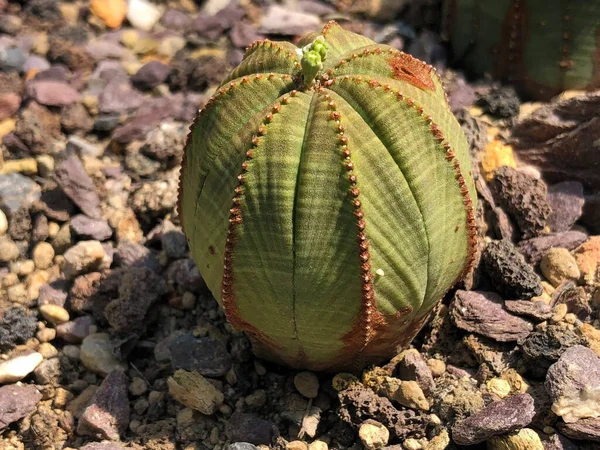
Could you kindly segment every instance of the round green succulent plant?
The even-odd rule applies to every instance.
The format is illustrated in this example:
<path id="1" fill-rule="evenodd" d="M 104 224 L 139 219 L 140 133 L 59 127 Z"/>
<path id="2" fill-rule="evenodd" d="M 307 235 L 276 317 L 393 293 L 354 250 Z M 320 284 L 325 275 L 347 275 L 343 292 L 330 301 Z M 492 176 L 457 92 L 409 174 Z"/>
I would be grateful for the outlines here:
<path id="1" fill-rule="evenodd" d="M 547 99 L 566 89 L 600 89 L 600 0 L 445 0 L 445 27 L 456 58 L 464 62 L 469 69 L 478 74 L 488 72 L 500 79 L 514 83 L 522 91 L 536 98 Z"/>
<path id="2" fill-rule="evenodd" d="M 474 215 L 476 195 L 471 176 L 468 146 L 460 127 L 450 111 L 440 79 L 429 66 L 404 53 L 343 29 L 332 21 L 320 32 L 305 36 L 296 48 L 292 43 L 260 41 L 248 48 L 241 64 L 231 72 L 197 116 L 187 141 L 180 183 L 179 211 L 191 252 L 206 283 L 223 308 L 231 326 L 248 334 L 258 356 L 295 367 L 317 370 L 357 370 L 371 363 L 381 362 L 414 338 L 437 301 L 467 272 L 474 258 L 475 232 Z"/>

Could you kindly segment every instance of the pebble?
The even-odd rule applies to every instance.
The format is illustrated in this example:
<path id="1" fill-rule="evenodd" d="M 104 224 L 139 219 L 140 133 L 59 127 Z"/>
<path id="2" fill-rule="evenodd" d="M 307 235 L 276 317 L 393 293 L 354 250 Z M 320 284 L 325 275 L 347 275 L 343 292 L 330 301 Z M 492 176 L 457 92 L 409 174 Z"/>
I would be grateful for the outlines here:
<path id="1" fill-rule="evenodd" d="M 443 361 L 436 359 L 431 359 L 427 360 L 427 364 L 431 371 L 433 377 L 439 377 L 443 375 L 446 371 L 446 365 Z"/>
<path id="2" fill-rule="evenodd" d="M 430 405 L 418 383 L 414 381 L 401 381 L 398 388 L 391 398 L 404 406 L 414 409 L 419 409 L 425 411 L 429 410 Z"/>
<path id="3" fill-rule="evenodd" d="M 0 93 L 0 122 L 4 121 L 14 115 L 18 110 L 21 103 L 21 97 L 15 93 L 9 93 Z"/>
<path id="4" fill-rule="evenodd" d="M 119 28 L 123 22 L 127 13 L 127 5 L 126 0 L 92 0 L 89 7 L 90 11 L 97 17 L 103 21 L 105 25 L 111 28 Z"/>
<path id="5" fill-rule="evenodd" d="M 115 370 L 124 369 L 124 364 L 119 361 L 115 356 L 112 350 L 112 346 L 108 334 L 104 333 L 97 333 L 88 335 L 83 341 L 80 350 L 80 358 L 85 367 L 92 371 L 101 375 L 106 375 Z"/>
<path id="6" fill-rule="evenodd" d="M 60 359 L 53 357 L 52 358 L 44 360 L 34 371 L 37 383 L 43 385 L 52 384 L 56 384 L 60 375 L 61 369 Z"/>
<path id="7" fill-rule="evenodd" d="M 150 31 L 159 20 L 163 14 L 163 10 L 157 5 L 146 0 L 128 0 L 128 11 L 126 16 L 129 23 L 138 29 L 145 31 Z"/>
<path id="8" fill-rule="evenodd" d="M 94 240 L 88 241 L 80 241 L 64 253 L 64 259 L 63 272 L 68 279 L 72 279 L 81 274 L 98 270 L 105 268 L 107 255 L 100 241 Z"/>
<path id="9" fill-rule="evenodd" d="M 75 345 L 65 345 L 62 350 L 64 355 L 68 358 L 74 361 L 79 361 L 80 359 L 80 347 L 79 347 Z"/>
<path id="10" fill-rule="evenodd" d="M 495 436 L 488 440 L 487 445 L 487 450 L 544 450 L 545 448 L 538 434 L 533 430 L 529 428 L 523 428 L 517 432 L 501 436 Z"/>
<path id="11" fill-rule="evenodd" d="M 36 338 L 41 342 L 50 342 L 56 338 L 56 329 L 52 328 L 43 328 L 36 333 Z"/>
<path id="12" fill-rule="evenodd" d="M 387 445 L 390 437 L 389 430 L 382 424 L 373 420 L 368 420 L 359 426 L 359 437 L 366 449 L 371 450 L 379 449 Z"/>
<path id="13" fill-rule="evenodd" d="M 18 303 L 24 306 L 28 307 L 33 305 L 33 303 L 30 299 L 26 288 L 23 283 L 19 283 L 11 286 L 7 289 L 7 294 L 8 300 L 14 303 Z"/>
<path id="14" fill-rule="evenodd" d="M 34 248 L 32 253 L 32 257 L 35 264 L 36 268 L 44 270 L 49 268 L 52 264 L 54 259 L 55 253 L 54 249 L 50 243 L 44 242 L 39 242 Z"/>
<path id="15" fill-rule="evenodd" d="M 19 384 L 16 384 L 0 387 L 0 430 L 4 430 L 8 425 L 25 417 L 35 410 L 38 403 L 42 398 L 42 394 L 32 385 Z"/>
<path id="16" fill-rule="evenodd" d="M 558 361 L 549 368 L 546 376 L 545 387 L 552 400 L 552 411 L 558 416 L 562 417 L 566 423 L 573 423 L 580 419 L 600 417 L 600 357 L 590 349 L 581 345 L 575 345 L 564 352 Z"/>
<path id="17" fill-rule="evenodd" d="M 132 395 L 136 396 L 140 396 L 146 393 L 148 388 L 146 381 L 143 379 L 135 376 L 129 386 L 129 391 Z"/>
<path id="18" fill-rule="evenodd" d="M 20 173 L 26 175 L 36 175 L 38 171 L 37 161 L 33 158 L 23 158 L 14 160 L 6 161 L 0 169 L 0 174 Z"/>
<path id="19" fill-rule="evenodd" d="M 4 263 L 13 261 L 17 260 L 20 254 L 19 248 L 10 238 L 6 237 L 0 237 L 0 262 L 4 262 Z"/>
<path id="20" fill-rule="evenodd" d="M 540 269 L 547 280 L 555 287 L 568 280 L 578 280 L 581 275 L 576 260 L 566 248 L 552 248 L 543 256 L 540 262 Z"/>
<path id="21" fill-rule="evenodd" d="M 487 381 L 486 385 L 489 391 L 497 396 L 502 399 L 507 397 L 511 391 L 511 386 L 509 382 L 503 379 L 497 378 L 493 378 Z"/>
<path id="22" fill-rule="evenodd" d="M 8 221 L 5 213 L 0 209 L 0 236 L 1 236 L 5 235 L 8 229 Z"/>
<path id="23" fill-rule="evenodd" d="M 37 366 L 43 361 L 42 353 L 36 352 L 29 353 L 17 356 L 9 360 L 0 363 L 0 384 L 14 383 L 15 382 L 21 380 L 34 371 Z"/>
<path id="24" fill-rule="evenodd" d="M 329 448 L 327 443 L 321 440 L 315 440 L 308 445 L 308 450 L 328 450 Z"/>
<path id="25" fill-rule="evenodd" d="M 0 175 L 0 208 L 10 217 L 20 209 L 29 209 L 32 204 L 40 198 L 41 194 L 41 189 L 38 184 L 28 177 L 18 173 L 11 173 L 9 174 Z"/>
<path id="26" fill-rule="evenodd" d="M 452 435 L 454 442 L 460 445 L 474 445 L 485 441 L 494 436 L 501 435 L 528 426 L 531 422 L 535 414 L 534 399 L 528 394 L 518 394 L 502 400 L 494 402 L 488 405 L 467 418 L 456 422 L 452 429 Z"/>
<path id="27" fill-rule="evenodd" d="M 31 260 L 20 260 L 22 261 L 11 262 L 9 267 L 10 267 L 11 272 L 21 277 L 29 276 L 35 269 L 35 263 Z"/>
<path id="28" fill-rule="evenodd" d="M 127 395 L 127 387 L 128 379 L 126 374 L 118 369 L 110 373 L 103 381 L 95 394 L 91 404 L 85 410 L 79 420 L 77 431 L 78 435 L 98 437 L 115 441 L 120 439 L 120 435 L 125 432 L 129 423 L 130 415 L 130 407 Z"/>
<path id="29" fill-rule="evenodd" d="M 70 318 L 67 310 L 61 306 L 57 305 L 50 304 L 40 305 L 39 310 L 43 317 L 48 321 L 56 325 L 62 324 L 68 322 Z"/>
<path id="30" fill-rule="evenodd" d="M 574 252 L 578 267 L 586 282 L 592 284 L 596 277 L 596 273 L 598 266 L 600 263 L 600 236 L 591 236 L 588 241 L 579 246 Z"/>
<path id="31" fill-rule="evenodd" d="M 43 343 L 40 343 L 37 348 L 38 352 L 45 358 L 43 359 L 48 359 L 58 355 L 58 351 L 56 347 L 54 347 L 51 343 L 47 342 Z"/>
<path id="32" fill-rule="evenodd" d="M 296 388 L 304 397 L 312 399 L 316 398 L 318 396 L 319 388 L 319 381 L 317 377 L 314 373 L 305 371 L 297 374 L 294 378 L 294 385 Z"/>
<path id="33" fill-rule="evenodd" d="M 193 371 L 177 370 L 168 380 L 169 394 L 176 400 L 186 406 L 207 415 L 213 415 L 224 402 L 224 394 L 199 373 Z"/>

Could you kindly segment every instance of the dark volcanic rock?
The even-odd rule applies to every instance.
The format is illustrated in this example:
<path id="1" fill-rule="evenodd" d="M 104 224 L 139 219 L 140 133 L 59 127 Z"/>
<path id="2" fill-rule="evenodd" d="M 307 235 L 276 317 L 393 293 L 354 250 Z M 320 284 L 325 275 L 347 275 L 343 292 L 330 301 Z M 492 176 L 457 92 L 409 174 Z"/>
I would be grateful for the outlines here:
<path id="1" fill-rule="evenodd" d="M 549 187 L 547 196 L 552 212 L 547 223 L 550 228 L 553 232 L 557 232 L 568 231 L 582 215 L 584 203 L 584 193 L 582 184 L 578 182 L 562 182 Z"/>
<path id="2" fill-rule="evenodd" d="M 583 418 L 587 418 L 591 412 L 589 407 L 584 406 L 586 393 L 600 392 L 600 358 L 590 349 L 581 345 L 576 345 L 566 350 L 555 364 L 550 367 L 546 376 L 545 387 L 553 402 L 552 410 L 556 414 L 561 416 L 565 422 L 571 423 Z"/>
<path id="3" fill-rule="evenodd" d="M 563 328 L 559 325 L 549 325 L 543 329 L 530 334 L 522 344 L 522 350 L 529 368 L 533 376 L 538 378 L 545 377 L 547 371 L 551 364 L 557 361 L 564 352 L 570 347 L 576 345 L 585 343 L 583 338 L 578 334 L 571 330 Z"/>
<path id="4" fill-rule="evenodd" d="M 412 410 L 398 410 L 387 398 L 376 395 L 372 390 L 361 385 L 356 384 L 338 393 L 340 404 L 339 416 L 344 421 L 350 424 L 357 426 L 366 420 L 371 419 L 378 421 L 388 428 L 392 436 L 401 439 L 412 437 L 418 438 L 423 436 L 427 423 L 427 419 L 419 414 Z"/>
<path id="5" fill-rule="evenodd" d="M 456 423 L 452 429 L 452 438 L 458 445 L 471 445 L 483 442 L 492 437 L 510 432 L 525 427 L 530 424 L 535 414 L 534 401 L 530 394 L 517 394 L 502 400 L 494 402 L 474 414 L 466 419 Z"/>
<path id="6" fill-rule="evenodd" d="M 508 299 L 529 299 L 542 294 L 543 289 L 541 285 L 541 280 L 530 265 L 525 261 L 523 257 L 509 241 L 504 240 L 490 242 L 483 253 L 482 260 L 484 270 L 491 280 L 495 288 Z"/>
<path id="7" fill-rule="evenodd" d="M 58 114 L 53 113 L 43 106 L 31 100 L 26 107 L 21 109 L 17 117 L 15 133 L 34 154 L 55 153 L 59 150 L 58 142 L 60 142 L 61 132 L 60 118 Z"/>
<path id="8" fill-rule="evenodd" d="M 8 425 L 25 417 L 36 409 L 37 404 L 42 399 L 42 395 L 33 385 L 20 385 L 14 384 L 0 387 L 0 431 L 4 430 Z"/>
<path id="9" fill-rule="evenodd" d="M 262 444 L 267 446 L 277 434 L 277 429 L 274 423 L 262 419 L 251 414 L 241 413 L 234 413 L 229 419 L 226 425 L 225 433 L 231 441 L 244 441 L 257 445 Z"/>
<path id="10" fill-rule="evenodd" d="M 118 298 L 110 302 L 104 309 L 105 316 L 111 326 L 117 331 L 129 331 L 141 329 L 144 325 L 144 319 L 151 305 L 167 292 L 167 286 L 163 279 L 150 269 L 146 267 L 130 267 L 123 275 L 120 282 L 118 290 L 119 295 Z"/>
<path id="11" fill-rule="evenodd" d="M 37 320 L 35 315 L 28 315 L 25 309 L 18 307 L 13 307 L 0 314 L 0 352 L 6 352 L 12 349 L 18 344 L 23 344 L 33 337 L 37 329 Z"/>
<path id="12" fill-rule="evenodd" d="M 450 306 L 450 314 L 457 327 L 472 332 L 480 334 L 501 342 L 508 342 L 515 341 L 525 338 L 534 330 L 531 323 L 509 313 L 503 308 L 503 301 L 500 296 L 492 292 L 463 291 L 458 290 Z"/>
<path id="13" fill-rule="evenodd" d="M 128 382 L 128 377 L 122 372 L 117 370 L 110 373 L 103 381 L 95 395 L 91 405 L 87 407 L 80 418 L 77 428 L 77 434 L 85 436 L 91 436 L 102 439 L 119 440 L 120 436 L 126 429 L 129 423 L 130 409 L 127 392 Z"/>
<path id="14" fill-rule="evenodd" d="M 543 256 L 550 248 L 557 247 L 567 248 L 569 251 L 574 249 L 587 240 L 588 235 L 580 231 L 567 231 L 565 232 L 540 236 L 527 240 L 521 241 L 517 248 L 520 253 L 525 256 L 526 260 L 533 264 L 537 264 L 541 260 Z"/>
<path id="15" fill-rule="evenodd" d="M 517 300 L 512 300 L 510 301 L 505 301 L 504 305 L 507 310 L 518 315 L 527 316 L 542 321 L 549 319 L 553 315 L 552 308 L 546 303 L 539 301 Z"/>
<path id="16" fill-rule="evenodd" d="M 196 338 L 189 334 L 185 334 L 174 339 L 169 346 L 173 370 L 182 369 L 190 371 L 196 371 L 205 376 L 216 377 L 225 375 L 232 366 L 232 359 L 225 346 L 222 342 L 210 337 L 204 337 Z"/>
<path id="17" fill-rule="evenodd" d="M 521 231 L 523 240 L 537 236 L 543 232 L 547 220 L 552 212 L 547 200 L 547 188 L 543 181 L 536 179 L 529 175 L 507 166 L 497 168 L 494 174 L 494 178 L 490 183 L 490 188 L 498 205 L 502 207 L 515 220 Z"/>
<path id="18" fill-rule="evenodd" d="M 483 110 L 493 116 L 496 116 L 502 118 L 511 118 L 516 116 L 519 114 L 520 106 L 520 100 L 514 88 L 509 86 L 494 86 L 488 91 L 482 94 L 476 103 L 483 108 Z"/>
<path id="19" fill-rule="evenodd" d="M 57 182 L 66 195 L 89 217 L 97 219 L 101 219 L 100 201 L 93 182 L 85 170 L 80 160 L 75 156 L 70 156 L 55 168 L 55 177 Z"/>
<path id="20" fill-rule="evenodd" d="M 558 99 L 554 102 L 540 107 L 529 116 L 524 118 L 513 128 L 512 143 L 519 160 L 533 165 L 542 170 L 545 179 L 552 183 L 563 181 L 579 181 L 587 188 L 596 190 L 600 188 L 600 164 L 596 144 L 600 138 L 600 93 L 597 91 L 584 94 L 568 99 Z"/>

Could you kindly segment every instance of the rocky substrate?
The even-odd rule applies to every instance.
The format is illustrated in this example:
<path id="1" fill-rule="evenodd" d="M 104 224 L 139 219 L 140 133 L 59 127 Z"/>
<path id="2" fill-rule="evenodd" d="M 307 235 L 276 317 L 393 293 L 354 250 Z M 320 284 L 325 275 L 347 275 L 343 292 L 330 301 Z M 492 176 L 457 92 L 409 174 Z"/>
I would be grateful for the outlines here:
<path id="1" fill-rule="evenodd" d="M 512 89 L 468 79 L 446 67 L 446 53 L 438 35 L 428 29 L 438 26 L 435 1 L 404 2 L 300 1 L 191 1 L 106 0 L 76 1 L 40 0 L 0 1 L 0 361 L 0 449 L 166 450 L 219 449 L 239 450 L 272 449 L 302 450 L 353 449 L 435 450 L 459 448 L 551 450 L 598 449 L 600 445 L 600 164 L 597 149 L 600 131 L 600 93 L 567 93 L 547 104 L 522 103 Z M 414 343 L 384 366 L 370 368 L 360 375 L 299 373 L 256 360 L 245 336 L 232 330 L 192 262 L 176 211 L 179 165 L 189 123 L 228 70 L 240 61 L 245 46 L 263 37 L 292 39 L 330 19 L 431 62 L 444 75 L 450 101 L 470 142 L 479 197 L 478 226 L 480 241 L 477 266 L 466 282 L 446 297 Z"/>

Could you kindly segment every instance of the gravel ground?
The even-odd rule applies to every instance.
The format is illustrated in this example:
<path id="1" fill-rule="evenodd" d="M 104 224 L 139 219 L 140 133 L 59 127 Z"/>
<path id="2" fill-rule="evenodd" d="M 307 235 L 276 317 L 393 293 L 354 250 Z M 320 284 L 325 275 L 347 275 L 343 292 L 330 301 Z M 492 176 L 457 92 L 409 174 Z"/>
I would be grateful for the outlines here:
<path id="1" fill-rule="evenodd" d="M 0 1 L 0 449 L 171 450 L 284 448 L 289 450 L 366 449 L 428 450 L 464 448 L 498 450 L 600 449 L 600 178 L 598 168 L 600 93 L 567 92 L 548 103 L 522 103 L 513 90 L 484 80 L 471 80 L 447 67 L 448 53 L 438 34 L 438 1 L 419 0 L 404 8 L 403 2 L 293 0 L 278 4 L 269 0 L 178 0 Z M 241 60 L 244 48 L 258 38 L 289 39 L 318 28 L 329 19 L 430 62 L 440 71 L 448 88 L 449 98 L 471 144 L 478 193 L 479 264 L 463 285 L 448 294 L 411 347 L 386 364 L 355 375 L 299 373 L 254 359 L 247 338 L 231 329 L 190 258 L 176 212 L 179 164 L 189 124 L 224 75 Z"/>

